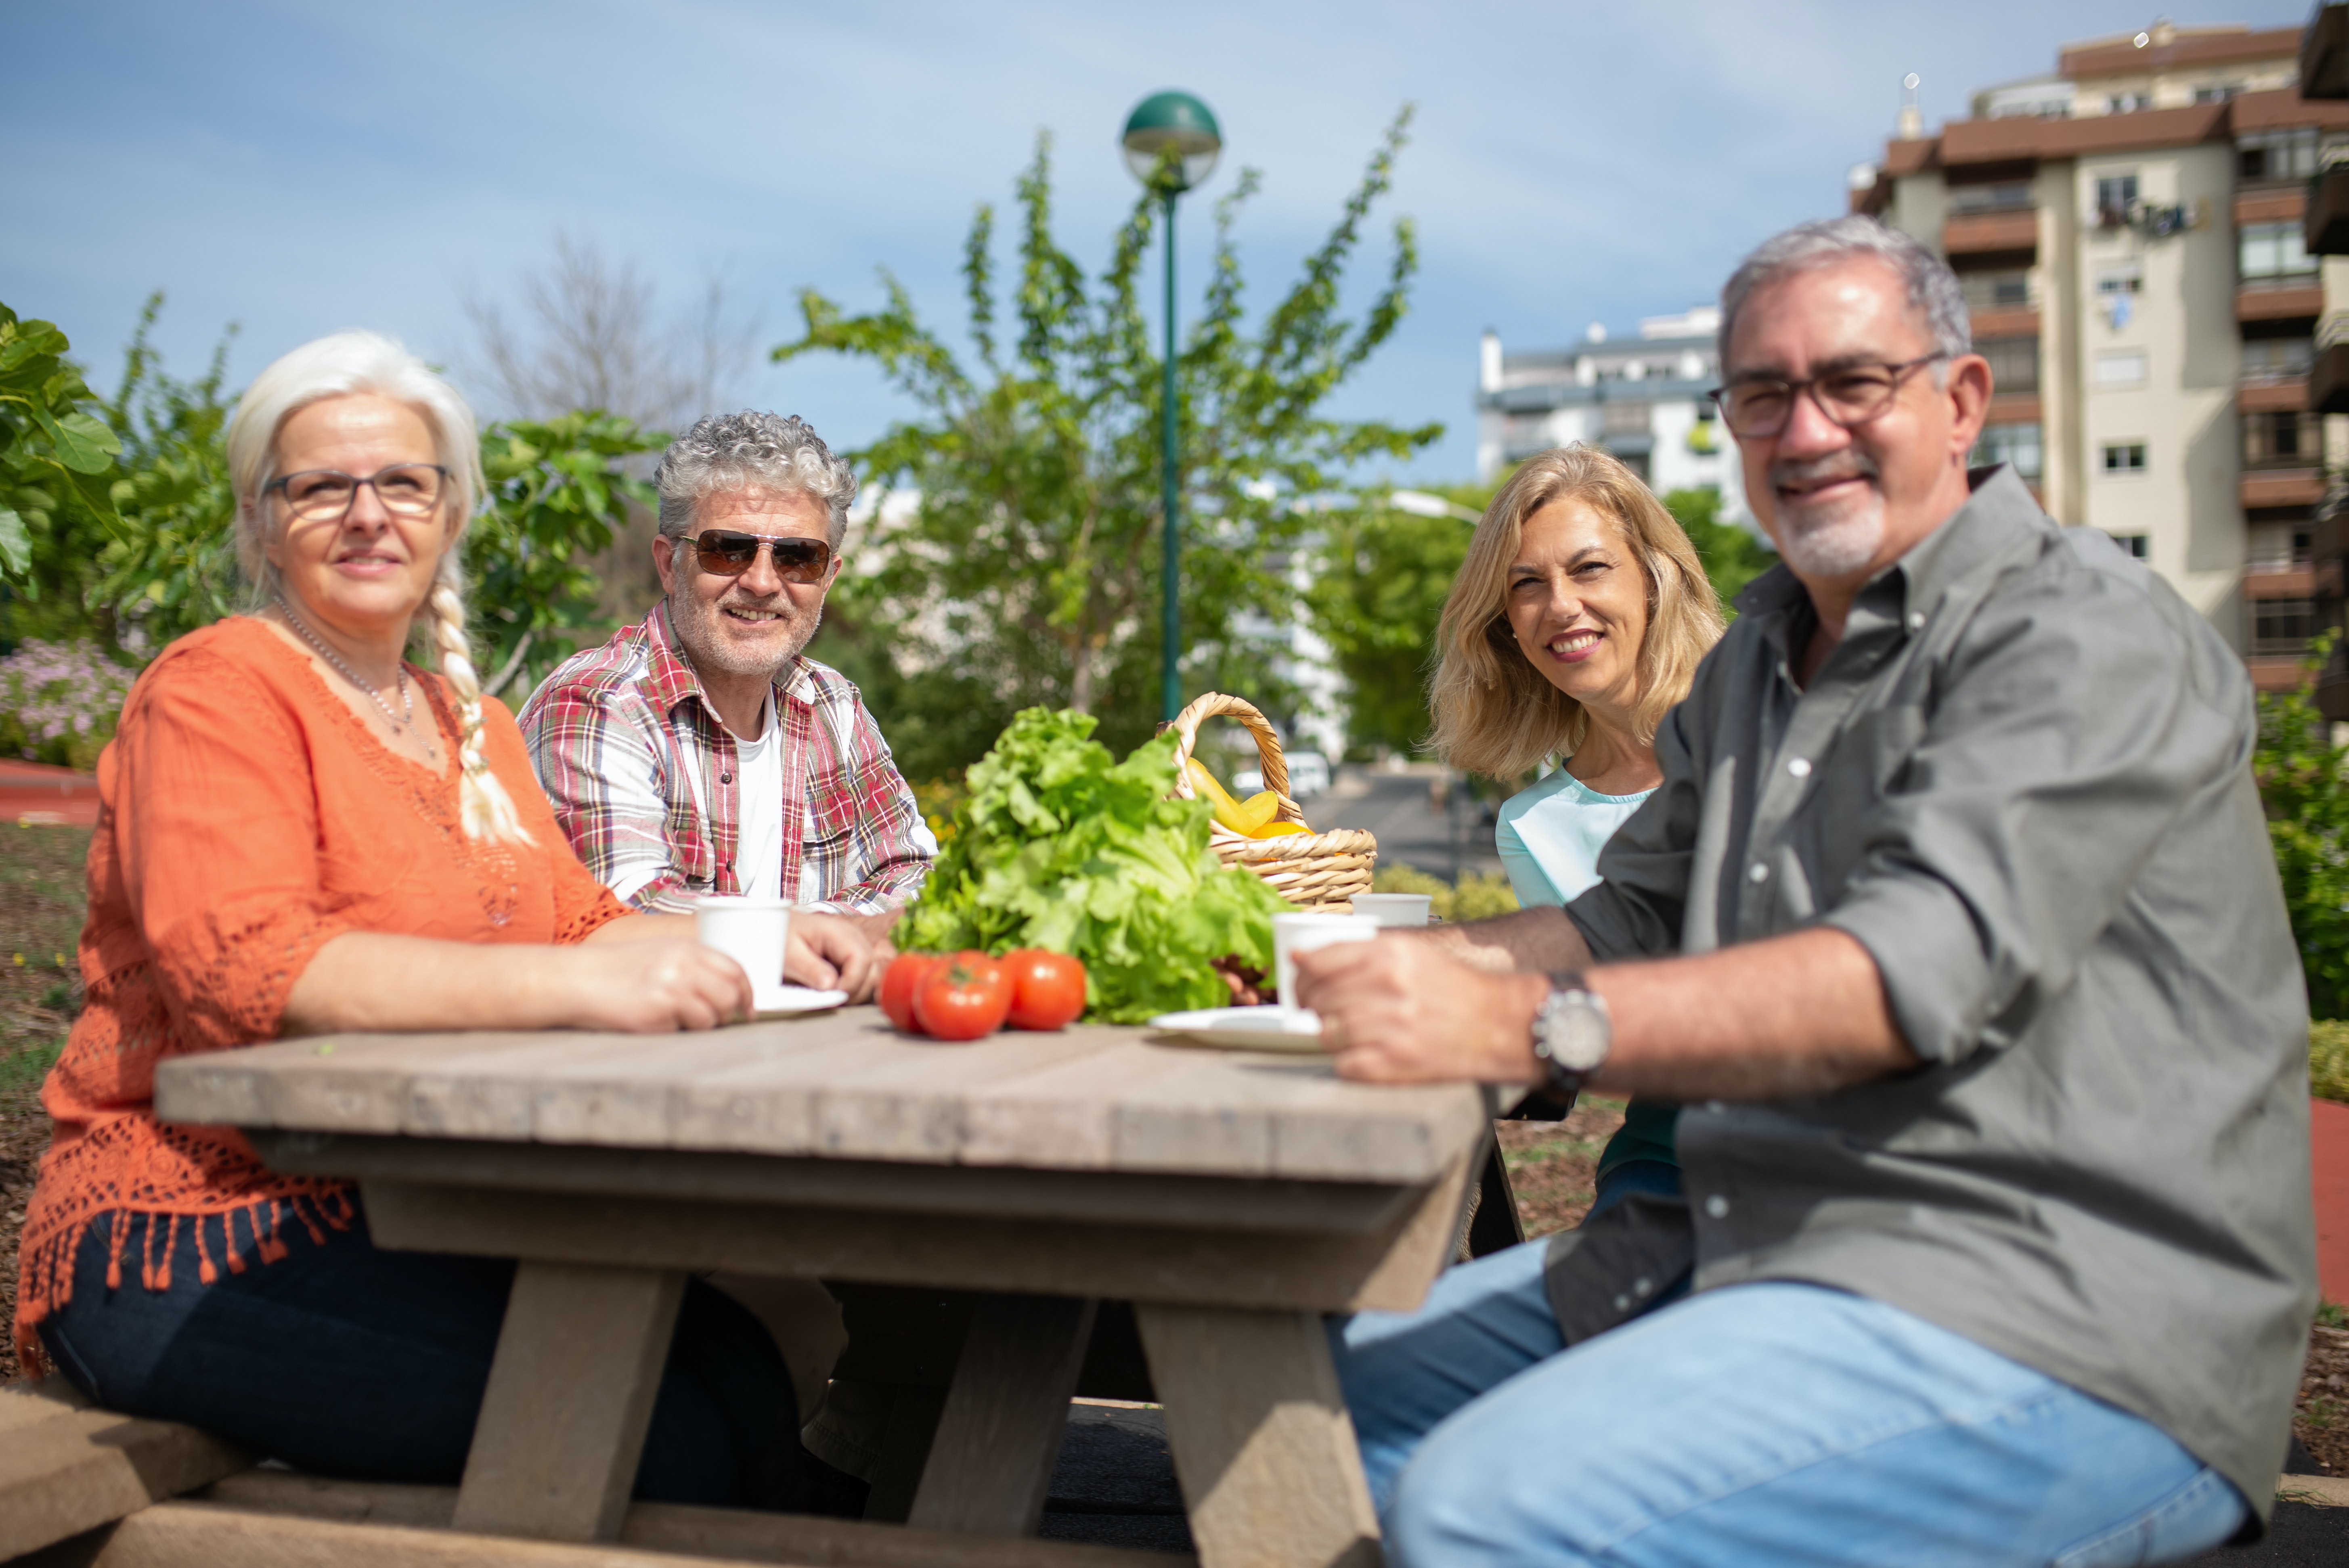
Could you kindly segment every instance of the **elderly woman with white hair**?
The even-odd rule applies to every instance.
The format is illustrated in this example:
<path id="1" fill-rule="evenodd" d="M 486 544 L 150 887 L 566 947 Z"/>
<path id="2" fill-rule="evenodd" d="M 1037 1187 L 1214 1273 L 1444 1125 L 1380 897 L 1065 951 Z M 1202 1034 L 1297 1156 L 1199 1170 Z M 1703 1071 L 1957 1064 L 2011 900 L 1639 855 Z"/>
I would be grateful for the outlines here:
<path id="1" fill-rule="evenodd" d="M 141 674 L 98 769 L 103 811 L 88 861 L 89 913 L 78 952 L 88 1001 L 43 1094 L 57 1131 L 26 1209 L 15 1334 L 29 1365 L 47 1360 L 109 1408 L 194 1423 L 308 1471 L 391 1480 L 451 1483 L 460 1475 L 512 1276 L 511 1262 L 376 1250 L 350 1186 L 269 1171 L 233 1130 L 160 1124 L 150 1098 L 157 1064 L 173 1056 L 334 1030 L 707 1028 L 748 1013 L 752 987 L 734 961 L 693 941 L 686 920 L 630 913 L 583 867 L 552 818 L 511 717 L 481 692 L 468 647 L 458 547 L 482 486 L 473 416 L 455 390 L 389 339 L 347 332 L 298 347 L 263 372 L 241 400 L 227 434 L 240 550 L 255 610 L 180 638 Z M 640 1496 L 771 1509 L 797 1506 L 801 1471 L 791 1383 L 776 1346 L 746 1310 L 698 1281 L 689 1285 L 637 1480 Z M 435 651 L 436 674 L 402 657 L 419 634 Z"/>

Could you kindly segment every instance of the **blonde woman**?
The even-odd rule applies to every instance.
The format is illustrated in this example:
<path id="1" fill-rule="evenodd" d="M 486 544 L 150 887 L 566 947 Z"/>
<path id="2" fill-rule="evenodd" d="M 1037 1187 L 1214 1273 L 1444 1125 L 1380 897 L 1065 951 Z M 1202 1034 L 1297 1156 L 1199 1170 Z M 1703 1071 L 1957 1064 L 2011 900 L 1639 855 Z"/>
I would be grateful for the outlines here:
<path id="1" fill-rule="evenodd" d="M 1578 444 L 1541 453 L 1521 465 L 1483 515 L 1441 617 L 1432 699 L 1434 751 L 1453 766 L 1502 779 L 1521 778 L 1554 757 L 1559 766 L 1501 807 L 1495 845 L 1521 904 L 1563 906 L 1596 883 L 1599 850 L 1661 782 L 1652 740 L 1664 713 L 1686 696 L 1698 664 L 1724 630 L 1719 601 L 1685 532 L 1642 482 L 1614 456 Z M 1594 1212 L 1633 1191 L 1678 1191 L 1672 1107 L 1635 1101 L 1602 1156 Z"/>
<path id="2" fill-rule="evenodd" d="M 115 1409 L 191 1422 L 316 1473 L 448 1483 L 460 1477 L 512 1274 L 510 1262 L 375 1250 L 354 1189 L 268 1171 L 233 1130 L 159 1124 L 150 1101 L 156 1066 L 169 1057 L 326 1031 L 466 1028 L 703 1029 L 747 1013 L 751 985 L 733 961 L 694 942 L 683 919 L 629 914 L 579 863 L 551 816 L 511 717 L 480 691 L 467 641 L 458 545 L 482 487 L 473 417 L 456 391 L 388 338 L 351 332 L 306 344 L 266 368 L 241 400 L 226 438 L 241 554 L 255 610 L 179 639 L 141 674 L 98 769 L 103 810 L 88 860 L 89 916 L 78 949 L 88 1003 L 43 1093 L 57 1131 L 26 1209 L 16 1329 L 19 1347 Z M 799 1459 L 790 1381 L 774 1344 L 741 1307 L 698 1283 L 688 1295 L 638 1480 L 640 1494 L 670 1501 L 788 1508 L 798 1501 Z M 429 675 L 402 655 L 419 633 L 439 667 Z"/>

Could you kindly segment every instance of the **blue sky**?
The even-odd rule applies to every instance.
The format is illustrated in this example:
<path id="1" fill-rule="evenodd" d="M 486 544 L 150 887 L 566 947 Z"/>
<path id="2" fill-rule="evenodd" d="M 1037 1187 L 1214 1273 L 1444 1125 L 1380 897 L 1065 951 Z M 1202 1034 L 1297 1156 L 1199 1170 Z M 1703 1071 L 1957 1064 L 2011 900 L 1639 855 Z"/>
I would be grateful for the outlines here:
<path id="1" fill-rule="evenodd" d="M 1114 143 L 1131 105 L 1160 87 L 1186 87 L 1215 107 L 1227 140 L 1209 201 L 1248 163 L 1265 179 L 1240 232 L 1253 301 L 1273 300 L 1327 228 L 1387 119 L 1408 99 L 1419 118 L 1359 277 L 1367 294 L 1396 212 L 1418 221 L 1423 261 L 1409 320 L 1336 405 L 1350 416 L 1447 422 L 1449 436 L 1402 477 L 1435 481 L 1469 476 L 1476 335 L 1488 325 L 1519 346 L 1564 344 L 1595 319 L 1620 326 L 1709 298 L 1742 251 L 1785 223 L 1841 210 L 1845 170 L 1879 150 L 1911 70 L 1930 124 L 1961 115 L 1973 88 L 2051 69 L 2059 44 L 2147 26 L 2152 15 L 2110 5 L 1986 0 L 1932 7 L 1860 0 L 1575 4 L 1103 4 L 644 5 L 419 0 L 393 5 L 92 3 L 10 8 L 11 66 L 0 113 L 0 301 L 62 325 L 107 386 L 141 298 L 158 285 L 171 295 L 160 338 L 172 369 L 196 371 L 226 322 L 241 323 L 233 379 L 319 332 L 372 325 L 452 364 L 471 346 L 463 292 L 506 293 L 564 227 L 645 268 L 679 305 L 717 266 L 777 342 L 795 334 L 797 291 L 812 284 L 854 309 L 877 304 L 876 266 L 895 271 L 936 325 L 960 323 L 959 247 L 976 202 L 1004 204 L 1040 127 L 1056 133 L 1061 240 L 1092 265 L 1135 195 Z M 904 409 L 866 368 L 814 360 L 760 369 L 739 392 L 855 446 Z M 2174 10 L 2178 24 L 2298 25 L 2304 2 Z M 1185 201 L 1182 277 L 1201 279 L 1207 201 Z"/>

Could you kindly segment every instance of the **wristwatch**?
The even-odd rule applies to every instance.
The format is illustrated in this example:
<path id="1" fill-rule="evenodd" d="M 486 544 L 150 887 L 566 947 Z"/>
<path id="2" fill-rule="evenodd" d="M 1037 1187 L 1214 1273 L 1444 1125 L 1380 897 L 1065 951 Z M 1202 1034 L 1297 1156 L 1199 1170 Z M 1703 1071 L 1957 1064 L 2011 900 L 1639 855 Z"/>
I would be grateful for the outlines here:
<path id="1" fill-rule="evenodd" d="M 1532 1048 L 1545 1068 L 1549 1091 L 1571 1098 L 1608 1058 L 1612 1044 L 1611 1018 L 1605 1000 L 1588 987 L 1583 975 L 1577 971 L 1551 975 L 1551 989 L 1531 1022 Z"/>

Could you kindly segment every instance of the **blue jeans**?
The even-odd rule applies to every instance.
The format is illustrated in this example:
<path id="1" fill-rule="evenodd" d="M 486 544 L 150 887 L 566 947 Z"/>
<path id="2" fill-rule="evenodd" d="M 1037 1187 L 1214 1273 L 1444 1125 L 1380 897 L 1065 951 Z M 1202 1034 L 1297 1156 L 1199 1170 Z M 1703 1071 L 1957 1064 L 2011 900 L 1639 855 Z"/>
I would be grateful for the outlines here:
<path id="1" fill-rule="evenodd" d="M 1415 1313 L 1361 1313 L 1330 1324 L 1340 1372 L 1395 1568 L 1542 1563 L 1665 1568 L 1773 1563 L 2090 1568 L 2186 1558 L 2229 1540 L 2246 1515 L 2233 1486 L 2153 1425 L 1890 1305 L 1817 1286 L 1769 1282 L 1700 1293 L 1568 1349 L 1542 1286 L 1545 1242 L 1533 1242 L 1446 1271 Z"/>
<path id="2" fill-rule="evenodd" d="M 77 1249 L 72 1299 L 39 1327 L 44 1346 L 65 1377 L 109 1409 L 195 1425 L 310 1473 L 353 1479 L 451 1485 L 460 1480 L 514 1273 L 512 1261 L 376 1249 L 361 1214 L 348 1232 L 327 1231 L 322 1245 L 290 1218 L 276 1233 L 288 1254 L 264 1265 L 244 1223 L 237 1239 L 249 1266 L 202 1284 L 189 1222 L 180 1221 L 169 1288 L 150 1292 L 140 1281 L 151 1222 L 160 1258 L 169 1220 L 140 1214 L 99 1216 Z M 795 1398 L 786 1367 L 767 1331 L 743 1306 L 698 1280 L 688 1280 L 637 1475 L 635 1495 L 649 1501 L 791 1511 L 800 1506 L 801 1465 Z M 109 1239 L 113 1224 L 126 1224 L 122 1285 L 107 1289 Z M 219 1218 L 204 1221 L 211 1258 L 225 1257 Z"/>

